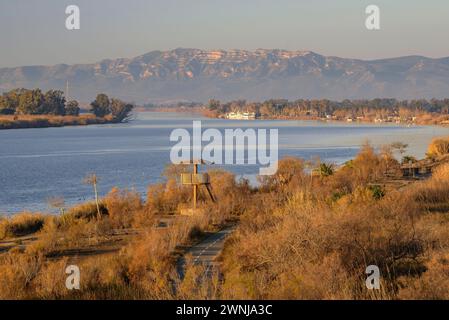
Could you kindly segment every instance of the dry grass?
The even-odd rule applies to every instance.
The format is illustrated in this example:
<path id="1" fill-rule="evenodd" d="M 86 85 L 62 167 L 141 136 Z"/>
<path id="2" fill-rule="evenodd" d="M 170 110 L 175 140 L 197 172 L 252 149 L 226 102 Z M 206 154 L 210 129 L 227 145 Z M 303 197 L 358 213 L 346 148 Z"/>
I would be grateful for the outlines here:
<path id="1" fill-rule="evenodd" d="M 25 212 L 13 216 L 9 218 L 4 218 L 0 220 L 0 239 L 25 236 L 36 232 L 40 230 L 43 226 L 47 217 L 42 214 L 36 214 Z"/>
<path id="2" fill-rule="evenodd" d="M 111 227 L 115 229 L 128 228 L 133 225 L 134 215 L 143 210 L 143 206 L 140 194 L 136 192 L 127 190 L 120 190 L 117 188 L 113 188 L 104 199 L 103 202 L 108 214 L 109 220 L 111 224 Z"/>
<path id="3" fill-rule="evenodd" d="M 58 127 L 65 126 L 85 125 L 96 124 L 102 124 L 106 123 L 112 119 L 94 117 L 96 116 L 88 114 L 87 115 L 73 116 L 66 116 L 44 115 L 0 115 L 0 129 L 30 128 Z"/>
<path id="4" fill-rule="evenodd" d="M 82 275 L 82 287 L 80 291 L 70 292 L 65 287 L 65 269 L 69 262 L 67 258 L 47 259 L 50 242 L 45 241 L 46 246 L 36 244 L 27 248 L 25 252 L 14 250 L 0 256 L 0 299 L 157 299 L 175 299 L 179 293 L 187 297 L 187 292 L 174 289 L 178 286 L 186 289 L 185 281 L 179 278 L 176 268 L 176 256 L 172 254 L 177 251 L 180 245 L 187 245 L 192 243 L 197 235 L 197 230 L 208 230 L 210 222 L 208 216 L 197 216 L 191 219 L 187 218 L 176 220 L 170 229 L 161 229 L 149 228 L 128 245 L 124 247 L 116 255 L 99 256 L 78 262 Z M 63 231 L 65 241 L 84 238 L 90 229 L 85 225 L 78 229 L 73 223 L 69 228 Z M 55 227 L 56 219 L 42 231 L 48 237 L 56 231 L 63 232 Z M 60 232 L 58 237 L 53 237 L 57 242 L 56 246 L 60 246 Z M 69 247 L 73 248 L 76 244 L 72 242 Z"/>
<path id="5" fill-rule="evenodd" d="M 157 216 L 146 210 L 142 203 L 140 195 L 134 192 L 115 188 L 101 201 L 103 213 L 101 220 L 97 218 L 95 204 L 89 203 L 70 208 L 64 215 L 48 217 L 37 235 L 38 240 L 27 246 L 24 251 L 14 249 L 0 256 L 0 298 L 7 299 L 159 299 L 172 299 L 178 295 L 177 286 L 185 288 L 184 281 L 180 279 L 176 268 L 177 254 L 182 246 L 187 246 L 197 241 L 205 231 L 213 230 L 215 223 L 221 219 L 208 214 L 202 214 L 192 217 L 178 217 L 172 221 L 169 228 L 155 229 Z M 131 227 L 141 230 L 138 236 L 114 255 L 95 256 L 78 261 L 82 274 L 82 290 L 77 292 L 68 291 L 65 287 L 65 269 L 70 261 L 63 254 L 64 250 L 94 247 L 113 230 Z"/>
<path id="6" fill-rule="evenodd" d="M 449 300 L 449 254 L 446 252 L 432 252 L 426 264 L 426 272 L 421 277 L 415 278 L 402 278 L 401 288 L 399 291 L 398 298 L 403 299 L 413 299 L 436 300 Z"/>
<path id="7" fill-rule="evenodd" d="M 77 205 L 73 207 L 68 210 L 65 216 L 70 216 L 74 218 L 75 219 L 81 219 L 92 220 L 97 218 L 97 208 L 96 203 L 92 201 L 93 202 L 88 202 Z M 103 215 L 107 215 L 107 209 L 104 203 L 105 202 L 100 202 L 99 205 L 100 209 L 100 213 Z"/>
<path id="8" fill-rule="evenodd" d="M 434 177 L 426 181 L 414 184 L 402 191 L 391 191 L 382 197 L 375 197 L 369 185 L 370 181 L 382 180 L 385 173 L 382 155 L 377 155 L 367 147 L 350 164 L 332 176 L 314 180 L 313 190 L 309 179 L 290 186 L 287 197 L 278 194 L 283 190 L 278 190 L 257 207 L 250 209 L 242 216 L 239 228 L 228 241 L 223 255 L 224 269 L 223 297 L 234 299 L 382 299 L 407 298 L 446 298 L 449 291 L 449 284 L 442 280 L 440 288 L 432 289 L 442 277 L 438 272 L 447 272 L 446 260 L 432 258 L 435 250 L 447 257 L 449 250 L 449 221 L 448 217 L 449 185 L 447 178 L 449 165 L 444 166 L 435 172 Z M 381 290 L 375 292 L 365 289 L 365 268 L 372 264 L 379 266 L 382 274 Z M 446 203 L 446 209 L 431 213 L 427 207 L 440 207 Z M 342 192 L 337 198 L 333 193 L 337 190 Z M 415 296 L 411 288 L 420 288 Z"/>

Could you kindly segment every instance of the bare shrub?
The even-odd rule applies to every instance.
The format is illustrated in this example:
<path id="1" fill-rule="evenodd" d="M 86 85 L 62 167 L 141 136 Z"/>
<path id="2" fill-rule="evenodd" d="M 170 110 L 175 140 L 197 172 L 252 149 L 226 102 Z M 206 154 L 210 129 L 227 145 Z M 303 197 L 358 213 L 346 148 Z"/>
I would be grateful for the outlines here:
<path id="1" fill-rule="evenodd" d="M 5 299 L 25 299 L 30 297 L 32 292 L 32 281 L 36 278 L 42 267 L 42 255 L 29 254 L 16 252 L 13 251 L 1 256 L 0 269 L 0 298 Z"/>
<path id="2" fill-rule="evenodd" d="M 87 202 L 75 206 L 71 208 L 67 211 L 67 214 L 72 216 L 77 219 L 85 219 L 89 220 L 96 219 L 97 217 L 97 207 L 95 202 Z M 107 214 L 107 209 L 104 203 L 100 202 L 99 204 L 100 212 L 103 216 Z"/>
<path id="3" fill-rule="evenodd" d="M 68 290 L 65 285 L 67 274 L 65 273 L 65 269 L 67 266 L 68 258 L 64 258 L 56 261 L 47 261 L 42 267 L 40 271 L 37 275 L 34 281 L 34 286 L 35 296 L 40 299 L 62 299 L 66 297 L 68 293 Z"/>
<path id="4" fill-rule="evenodd" d="M 191 190 L 184 186 L 179 185 L 176 180 L 170 179 L 165 183 L 153 185 L 148 188 L 147 195 L 146 210 L 152 212 L 156 214 L 175 214 L 180 204 L 188 202 L 191 198 Z"/>
<path id="5" fill-rule="evenodd" d="M 103 202 L 107 210 L 111 224 L 111 228 L 127 228 L 131 226 L 133 218 L 134 213 L 141 210 L 143 206 L 140 195 L 136 192 L 133 191 L 123 190 L 122 191 L 117 188 L 113 188 L 107 195 L 103 200 Z"/>
<path id="6" fill-rule="evenodd" d="M 268 190 L 278 190 L 292 188 L 296 187 L 302 183 L 305 178 L 304 175 L 304 161 L 301 159 L 293 157 L 287 157 L 278 161 L 278 169 L 276 174 L 268 176 L 261 176 L 260 179 L 263 187 Z"/>
<path id="7" fill-rule="evenodd" d="M 396 294 L 398 287 L 398 278 L 405 275 L 418 275 L 423 272 L 424 251 L 428 241 L 423 232 L 416 232 L 416 220 L 420 218 L 419 207 L 410 195 L 397 192 L 389 193 L 382 198 L 374 197 L 369 188 L 363 186 L 365 182 L 380 173 L 366 164 L 356 163 L 359 168 L 351 173 L 360 179 L 357 187 L 338 201 L 329 203 L 321 196 L 315 196 L 323 190 L 298 189 L 281 204 L 266 210 L 262 207 L 245 212 L 237 231 L 228 241 L 223 255 L 226 297 L 236 299 L 367 299 L 389 299 Z M 374 296 L 364 286 L 365 267 L 371 264 L 378 265 L 385 280 L 380 293 Z M 378 157 L 368 149 L 358 160 L 367 159 L 368 163 L 378 163 Z"/>

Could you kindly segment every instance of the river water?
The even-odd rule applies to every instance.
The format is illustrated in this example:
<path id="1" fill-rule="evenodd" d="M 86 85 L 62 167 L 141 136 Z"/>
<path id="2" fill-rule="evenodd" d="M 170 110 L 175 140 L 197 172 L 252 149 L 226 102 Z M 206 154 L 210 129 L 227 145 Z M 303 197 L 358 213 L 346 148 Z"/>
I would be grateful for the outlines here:
<path id="1" fill-rule="evenodd" d="M 64 199 L 67 206 L 92 199 L 91 187 L 82 183 L 84 177 L 90 173 L 95 173 L 99 178 L 99 190 L 101 195 L 105 195 L 112 187 L 135 189 L 144 195 L 148 185 L 162 180 L 161 172 L 170 161 L 170 149 L 175 143 L 169 140 L 170 134 L 174 128 L 186 128 L 191 130 L 193 120 L 202 120 L 202 128 L 216 128 L 222 131 L 227 128 L 251 128 L 279 129 L 279 157 L 290 155 L 310 159 L 317 156 L 324 161 L 339 164 L 353 157 L 358 151 L 361 145 L 368 140 L 375 146 L 399 141 L 409 144 L 406 154 L 423 157 L 430 141 L 436 136 L 449 135 L 449 129 L 429 126 L 406 126 L 386 124 L 329 123 L 313 121 L 254 120 L 250 121 L 207 119 L 197 114 L 179 113 L 157 113 L 143 112 L 134 114 L 134 120 L 125 124 L 97 125 L 99 126 L 4 130 L 0 131 L 0 215 L 20 212 L 25 210 L 36 211 L 49 211 L 48 198 L 59 197 Z M 259 166 L 249 165 L 234 165 L 223 167 L 242 176 L 254 179 L 259 170 Z"/>

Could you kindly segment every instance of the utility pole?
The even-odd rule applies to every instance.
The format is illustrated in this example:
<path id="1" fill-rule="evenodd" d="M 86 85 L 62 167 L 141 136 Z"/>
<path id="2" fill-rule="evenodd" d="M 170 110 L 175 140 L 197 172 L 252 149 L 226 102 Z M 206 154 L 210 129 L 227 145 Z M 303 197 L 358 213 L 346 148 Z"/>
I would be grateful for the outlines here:
<path id="1" fill-rule="evenodd" d="M 66 84 L 66 93 L 65 91 L 66 102 L 70 101 L 69 100 L 69 82 L 67 79 Z"/>

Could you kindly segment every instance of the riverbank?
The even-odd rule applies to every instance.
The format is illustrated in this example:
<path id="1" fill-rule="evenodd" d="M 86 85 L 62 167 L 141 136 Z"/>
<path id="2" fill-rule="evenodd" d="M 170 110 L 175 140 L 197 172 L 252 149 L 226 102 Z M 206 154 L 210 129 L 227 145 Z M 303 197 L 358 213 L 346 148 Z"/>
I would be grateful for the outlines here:
<path id="1" fill-rule="evenodd" d="M 91 114 L 84 114 L 86 115 L 72 116 L 64 116 L 42 115 L 6 115 L 0 116 L 0 130 L 13 129 L 36 128 L 61 127 L 66 126 L 80 126 L 112 123 L 116 122 L 110 117 L 97 117 Z"/>
<path id="2" fill-rule="evenodd" d="M 234 120 L 261 120 L 265 121 L 270 120 L 301 121 L 317 121 L 329 123 L 346 123 L 350 124 L 354 123 L 371 124 L 382 124 L 386 125 L 390 124 L 395 125 L 420 126 L 437 126 L 449 128 L 449 123 L 448 116 L 440 115 L 431 116 L 427 115 L 418 116 L 412 120 L 405 121 L 395 118 L 386 119 L 366 118 L 359 117 L 357 118 L 347 118 L 329 117 L 325 118 L 313 115 L 287 116 L 289 115 L 263 116 L 259 116 L 254 119 L 229 119 L 226 114 L 217 113 L 209 110 L 203 107 L 188 108 L 170 107 L 162 107 L 158 108 L 154 108 L 150 109 L 146 108 L 138 108 L 137 111 L 142 112 L 184 113 L 197 113 L 207 118 L 213 119 Z"/>
<path id="3" fill-rule="evenodd" d="M 449 250 L 447 231 L 449 164 L 444 162 L 432 169 L 432 174 L 417 177 L 403 176 L 399 163 L 384 153 L 376 153 L 372 147 L 366 145 L 348 165 L 334 170 L 321 170 L 311 177 L 305 170 L 305 160 L 289 157 L 280 160 L 278 173 L 262 180 L 260 188 L 252 188 L 244 181 L 236 182 L 235 176 L 226 171 L 209 171 L 216 202 L 200 196 L 198 204 L 201 209 L 193 216 L 182 216 L 180 211 L 191 206 L 191 189 L 176 182 L 180 168 L 172 167 L 166 171 L 167 181 L 150 186 L 145 202 L 137 192 L 114 188 L 96 204 L 92 202 L 61 210 L 61 215 L 23 213 L 13 217 L 0 219 L 0 299 L 161 299 L 332 299 L 447 299 L 449 283 L 442 275 L 447 271 Z M 372 264 L 378 267 L 382 275 L 381 289 L 375 295 L 365 287 L 366 278 L 359 276 Z M 75 265 L 82 271 L 80 290 L 66 290 L 67 267 Z M 187 249 L 212 232 L 216 232 L 232 222 L 237 225 L 223 245 L 218 234 L 199 246 Z M 220 257 L 208 265 L 207 258 L 198 247 L 212 255 L 216 252 L 212 244 L 219 247 Z M 308 283 L 303 291 L 294 290 L 303 283 Z M 185 259 L 181 275 L 178 262 Z M 290 274 L 300 274 L 302 279 L 292 278 Z M 210 272 L 211 265 L 218 268 Z"/>

